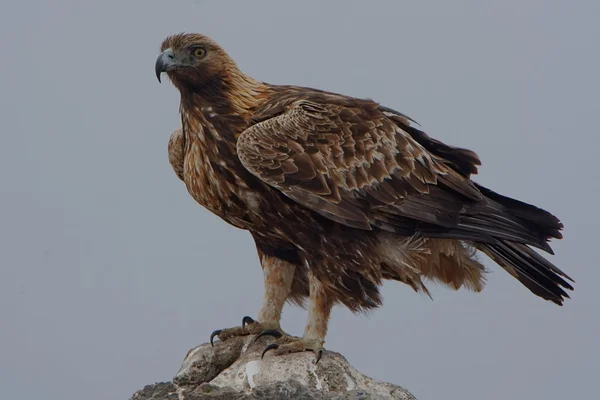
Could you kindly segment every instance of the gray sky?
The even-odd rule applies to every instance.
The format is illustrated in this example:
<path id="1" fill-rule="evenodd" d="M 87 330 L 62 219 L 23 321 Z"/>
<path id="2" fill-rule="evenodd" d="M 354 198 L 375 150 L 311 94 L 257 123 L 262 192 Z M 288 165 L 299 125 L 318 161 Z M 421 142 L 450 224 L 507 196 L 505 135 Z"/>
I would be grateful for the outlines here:
<path id="1" fill-rule="evenodd" d="M 554 243 L 554 262 L 576 279 L 576 291 L 562 308 L 537 298 L 500 268 L 485 259 L 492 272 L 484 293 L 454 292 L 431 283 L 433 301 L 396 282 L 384 285 L 384 306 L 367 316 L 356 316 L 341 307 L 334 310 L 325 347 L 342 353 L 365 374 L 405 386 L 420 399 L 543 399 L 588 398 L 597 393 L 600 326 L 597 255 L 599 179 L 597 160 L 600 80 L 600 1 L 443 1 L 432 2 L 380 1 L 213 2 L 207 1 L 4 1 L 0 7 L 0 40 L 3 57 L 0 81 L 0 179 L 0 386 L 4 399 L 125 399 L 145 384 L 171 379 L 188 349 L 207 340 L 212 330 L 237 324 L 243 315 L 256 315 L 262 296 L 262 276 L 250 234 L 230 227 L 195 203 L 172 171 L 165 152 L 169 135 L 179 124 L 177 91 L 169 83 L 158 85 L 153 68 L 160 43 L 169 34 L 184 31 L 206 33 L 219 42 L 249 75 L 268 82 L 305 85 L 376 100 L 415 118 L 429 134 L 450 144 L 472 148 L 484 162 L 477 180 L 501 193 L 547 208 L 565 222 L 565 239 Z M 306 312 L 287 306 L 281 323 L 287 332 L 302 334 Z"/>

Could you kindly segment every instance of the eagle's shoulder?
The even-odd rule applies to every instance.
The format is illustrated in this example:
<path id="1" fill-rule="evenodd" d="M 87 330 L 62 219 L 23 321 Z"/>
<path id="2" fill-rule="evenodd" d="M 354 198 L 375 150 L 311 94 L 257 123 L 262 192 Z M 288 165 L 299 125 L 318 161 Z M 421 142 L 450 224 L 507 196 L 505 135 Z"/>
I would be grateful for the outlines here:
<path id="1" fill-rule="evenodd" d="M 408 115 L 386 106 L 368 98 L 360 98 L 308 87 L 292 86 L 274 86 L 272 94 L 268 99 L 256 112 L 253 119 L 254 124 L 282 114 L 294 106 L 305 104 L 319 105 L 331 111 L 338 110 L 346 113 L 360 111 L 354 119 L 360 117 L 372 120 L 389 120 L 426 150 L 430 153 L 444 160 L 445 164 L 460 174 L 466 177 L 476 174 L 481 163 L 479 156 L 472 150 L 453 146 L 446 144 L 441 141 L 430 136 L 424 131 L 418 128 L 418 123 Z"/>
<path id="2" fill-rule="evenodd" d="M 377 114 L 375 116 L 383 116 L 383 110 L 379 110 L 380 104 L 370 99 L 364 99 L 308 87 L 285 85 L 271 87 L 271 93 L 259 107 L 255 111 L 252 118 L 252 123 L 257 123 L 278 116 L 295 107 L 300 107 L 312 104 L 321 106 L 324 109 L 328 108 L 332 110 L 345 108 L 354 109 L 362 109 Z"/>

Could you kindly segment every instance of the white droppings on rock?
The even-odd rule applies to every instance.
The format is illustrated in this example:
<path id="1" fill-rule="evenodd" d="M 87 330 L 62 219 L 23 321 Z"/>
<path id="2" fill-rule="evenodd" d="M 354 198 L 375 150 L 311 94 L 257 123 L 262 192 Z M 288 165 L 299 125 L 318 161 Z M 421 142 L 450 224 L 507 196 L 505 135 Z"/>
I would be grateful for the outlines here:
<path id="1" fill-rule="evenodd" d="M 244 354 L 247 350 L 249 346 L 253 341 L 254 340 L 253 337 L 249 337 L 250 340 L 246 340 L 242 348 L 241 353 L 242 354 Z"/>
<path id="2" fill-rule="evenodd" d="M 249 361 L 246 365 L 245 370 L 248 383 L 251 389 L 253 389 L 256 385 L 254 381 L 254 376 L 260 372 L 260 362 L 258 361 Z"/>
<path id="3" fill-rule="evenodd" d="M 318 390 L 322 390 L 323 388 L 322 384 L 316 371 L 316 365 L 313 363 L 311 363 L 309 368 L 309 372 L 314 376 L 316 384 L 316 389 Z"/>
<path id="4" fill-rule="evenodd" d="M 347 384 L 346 390 L 349 391 L 354 390 L 356 387 L 356 385 L 353 379 L 346 373 L 343 374 L 343 375 L 346 380 Z"/>
<path id="5" fill-rule="evenodd" d="M 167 395 L 177 394 L 177 396 L 178 400 L 185 400 L 184 393 L 183 394 L 184 389 L 178 385 L 176 384 L 174 384 L 176 391 L 175 393 L 171 392 Z"/>

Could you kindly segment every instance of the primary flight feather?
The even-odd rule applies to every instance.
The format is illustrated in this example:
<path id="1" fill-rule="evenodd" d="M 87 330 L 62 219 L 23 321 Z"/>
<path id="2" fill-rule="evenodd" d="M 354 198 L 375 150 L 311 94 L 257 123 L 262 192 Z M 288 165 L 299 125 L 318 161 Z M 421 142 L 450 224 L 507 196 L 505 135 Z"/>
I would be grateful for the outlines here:
<path id="1" fill-rule="evenodd" d="M 310 349 L 321 357 L 331 307 L 339 302 L 355 312 L 381 306 L 379 288 L 385 279 L 400 281 L 428 294 L 424 279 L 440 282 L 454 289 L 464 287 L 476 291 L 483 290 L 485 269 L 475 256 L 477 249 L 487 255 L 536 295 L 561 306 L 572 287 L 567 281 L 572 279 L 530 247 L 552 252 L 548 240 L 561 237 L 562 224 L 557 218 L 540 208 L 496 193 L 471 180 L 481 162 L 473 151 L 446 145 L 413 126 L 409 117 L 372 101 L 305 87 L 270 85 L 243 74 L 228 54 L 213 40 L 202 34 L 176 34 L 165 39 L 155 66 L 158 80 L 164 71 L 181 94 L 180 111 L 183 126 L 172 134 L 169 144 L 169 160 L 175 172 L 197 202 L 227 222 L 253 234 L 263 271 L 265 286 L 263 302 L 256 319 L 244 316 L 242 326 L 214 331 L 221 340 L 238 335 L 256 334 L 275 336 L 279 340 L 265 348 L 282 354 Z M 303 305 L 308 298 L 308 320 L 302 338 L 285 335 L 280 326 L 281 311 L 286 300 Z"/>

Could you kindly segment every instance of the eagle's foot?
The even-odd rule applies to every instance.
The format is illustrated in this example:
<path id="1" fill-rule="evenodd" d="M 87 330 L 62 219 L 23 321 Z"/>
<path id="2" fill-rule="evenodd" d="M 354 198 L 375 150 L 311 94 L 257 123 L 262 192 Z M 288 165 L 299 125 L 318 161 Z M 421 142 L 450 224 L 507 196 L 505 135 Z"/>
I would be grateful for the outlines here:
<path id="1" fill-rule="evenodd" d="M 246 315 L 242 320 L 242 325 L 235 327 L 225 329 L 221 329 L 213 331 L 210 337 L 210 343 L 214 346 L 213 342 L 215 337 L 222 341 L 238 336 L 244 336 L 261 333 L 267 331 L 276 331 L 280 328 L 278 323 L 261 323 Z"/>
<path id="2" fill-rule="evenodd" d="M 292 353 L 307 351 L 312 351 L 315 355 L 314 363 L 317 364 L 323 355 L 324 350 L 323 345 L 324 341 L 319 339 L 300 338 L 291 336 L 283 336 L 283 335 L 278 338 L 278 343 L 272 343 L 265 347 L 260 358 L 264 358 L 265 354 L 270 351 L 275 355 L 282 355 Z"/>

